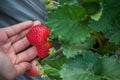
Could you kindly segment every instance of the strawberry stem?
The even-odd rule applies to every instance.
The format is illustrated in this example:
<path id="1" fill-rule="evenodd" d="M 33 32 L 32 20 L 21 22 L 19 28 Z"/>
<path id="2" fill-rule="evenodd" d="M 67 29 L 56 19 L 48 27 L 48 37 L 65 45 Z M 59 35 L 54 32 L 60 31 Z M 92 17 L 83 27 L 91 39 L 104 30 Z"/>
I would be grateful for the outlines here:
<path id="1" fill-rule="evenodd" d="M 59 49 L 54 51 L 53 56 L 56 55 L 56 54 L 61 52 L 62 50 L 62 48 Z"/>
<path id="2" fill-rule="evenodd" d="M 42 60 L 41 63 L 41 64 L 44 63 L 44 62 L 52 57 L 54 57 L 54 56 L 62 51 L 62 48 L 59 49 L 52 52 L 54 53 L 50 53 L 52 54 Z"/>

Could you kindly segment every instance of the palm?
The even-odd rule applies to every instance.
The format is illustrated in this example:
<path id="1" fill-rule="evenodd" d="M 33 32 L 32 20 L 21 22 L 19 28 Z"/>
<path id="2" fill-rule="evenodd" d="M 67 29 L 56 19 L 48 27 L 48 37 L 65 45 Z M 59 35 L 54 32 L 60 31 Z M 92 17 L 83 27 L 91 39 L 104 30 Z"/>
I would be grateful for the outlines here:
<path id="1" fill-rule="evenodd" d="M 31 27 L 33 23 L 29 21 L 28 22 L 20 23 L 21 24 L 10 26 L 12 27 L 2 28 L 0 30 L 0 52 L 1 50 L 4 54 L 4 56 L 5 58 L 3 59 L 7 59 L 7 64 L 9 64 L 9 65 L 12 69 L 14 73 L 14 74 L 18 75 L 23 73 L 25 65 L 29 65 L 31 64 L 27 61 L 30 61 L 35 58 L 36 54 L 36 51 L 34 47 L 29 47 L 29 48 L 27 47 L 31 45 L 30 44 L 27 40 L 25 36 L 28 31 L 30 27 L 30 25 Z"/>
<path id="2" fill-rule="evenodd" d="M 19 26 L 15 25 L 10 27 L 1 29 L 0 33 L 1 32 L 0 36 L 1 34 L 0 42 L 1 46 L 0 47 L 2 51 L 7 55 L 5 56 L 8 56 L 12 61 L 14 64 L 16 61 L 16 57 L 18 61 L 19 56 L 18 52 L 19 54 L 19 52 L 24 53 L 26 53 L 26 51 L 29 53 L 29 51 L 32 49 L 29 50 L 23 51 L 25 52 L 20 52 L 22 51 L 27 48 L 30 44 L 27 40 L 25 36 L 26 32 L 29 30 L 30 24 L 26 26 L 26 24 L 20 24 Z M 28 54 L 27 54 L 28 57 L 30 55 Z M 20 55 L 22 55 L 21 53 Z"/>

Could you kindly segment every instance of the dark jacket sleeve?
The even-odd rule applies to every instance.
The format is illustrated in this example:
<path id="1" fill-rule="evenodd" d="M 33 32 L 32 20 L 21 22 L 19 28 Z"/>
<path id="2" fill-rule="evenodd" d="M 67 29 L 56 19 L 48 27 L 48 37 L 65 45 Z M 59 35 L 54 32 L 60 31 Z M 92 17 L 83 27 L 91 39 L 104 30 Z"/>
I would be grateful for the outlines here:
<path id="1" fill-rule="evenodd" d="M 0 0 L 0 27 L 3 27 L 15 24 L 23 21 L 30 20 L 38 20 L 42 22 L 43 24 L 45 21 L 46 12 L 44 4 L 40 1 L 42 0 Z"/>

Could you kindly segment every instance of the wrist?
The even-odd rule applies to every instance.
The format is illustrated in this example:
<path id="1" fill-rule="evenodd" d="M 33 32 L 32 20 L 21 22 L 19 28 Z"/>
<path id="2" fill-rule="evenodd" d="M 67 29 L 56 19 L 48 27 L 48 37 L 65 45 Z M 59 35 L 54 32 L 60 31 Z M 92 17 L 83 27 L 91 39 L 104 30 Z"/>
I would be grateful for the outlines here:
<path id="1" fill-rule="evenodd" d="M 16 75 L 14 70 L 13 69 L 12 63 L 11 62 L 1 50 L 0 53 L 0 80 L 13 80 L 14 76 L 15 75 Z"/>

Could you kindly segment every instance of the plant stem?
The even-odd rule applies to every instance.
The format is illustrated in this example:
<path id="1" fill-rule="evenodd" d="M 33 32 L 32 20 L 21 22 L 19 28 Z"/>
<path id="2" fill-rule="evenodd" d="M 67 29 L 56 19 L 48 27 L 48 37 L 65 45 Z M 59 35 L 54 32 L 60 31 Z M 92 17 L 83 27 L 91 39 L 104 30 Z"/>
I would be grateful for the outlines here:
<path id="1" fill-rule="evenodd" d="M 54 55 L 50 55 L 42 60 L 41 64 L 45 62 L 44 61 L 48 60 L 50 58 L 63 50 L 61 49 L 63 48 L 61 48 L 57 50 L 53 53 Z"/>
<path id="2" fill-rule="evenodd" d="M 95 35 L 98 42 L 101 48 L 101 46 L 103 46 L 101 38 L 100 39 L 101 35 L 100 37 L 97 31 L 96 33 L 95 29 L 93 32 Z"/>
<path id="3" fill-rule="evenodd" d="M 62 51 L 62 48 L 59 48 L 61 49 L 56 50 L 54 54 L 54 55 Z"/>

